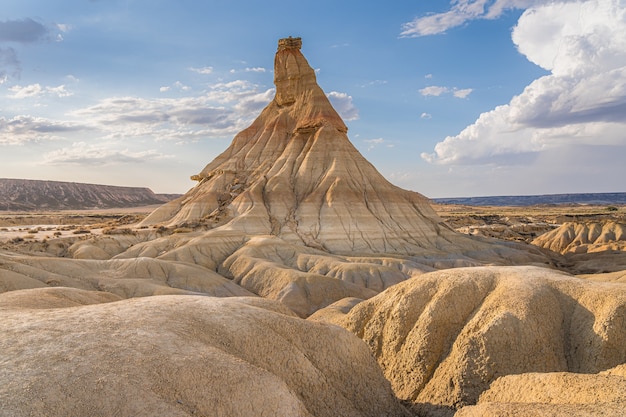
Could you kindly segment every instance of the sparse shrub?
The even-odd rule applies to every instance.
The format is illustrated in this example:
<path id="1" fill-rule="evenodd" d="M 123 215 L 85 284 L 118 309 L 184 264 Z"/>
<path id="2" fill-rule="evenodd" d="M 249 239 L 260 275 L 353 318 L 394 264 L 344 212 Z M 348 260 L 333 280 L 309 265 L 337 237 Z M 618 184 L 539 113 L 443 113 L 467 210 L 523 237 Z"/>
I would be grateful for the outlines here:
<path id="1" fill-rule="evenodd" d="M 613 206 L 608 206 L 607 208 L 606 206 L 606 211 L 611 211 L 611 212 L 620 210 L 617 207 Z"/>
<path id="2" fill-rule="evenodd" d="M 186 227 L 180 227 L 173 230 L 173 233 L 189 233 L 193 231 L 193 229 Z"/>
<path id="3" fill-rule="evenodd" d="M 102 233 L 106 235 L 134 235 L 135 233 L 132 229 L 128 228 L 120 228 L 111 227 L 103 229 Z"/>
<path id="4" fill-rule="evenodd" d="M 73 234 L 90 234 L 91 232 L 90 230 L 80 229 L 73 231 Z"/>

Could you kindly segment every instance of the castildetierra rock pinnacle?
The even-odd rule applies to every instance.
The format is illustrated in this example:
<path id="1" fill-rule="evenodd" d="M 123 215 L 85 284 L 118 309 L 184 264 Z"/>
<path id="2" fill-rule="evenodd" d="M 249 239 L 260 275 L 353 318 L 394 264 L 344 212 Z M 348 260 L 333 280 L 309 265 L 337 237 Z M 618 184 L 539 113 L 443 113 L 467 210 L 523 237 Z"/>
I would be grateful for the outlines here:
<path id="1" fill-rule="evenodd" d="M 317 83 L 315 73 L 301 52 L 302 39 L 289 37 L 279 40 L 274 65 L 275 96 L 250 126 L 235 136 L 231 145 L 193 178 L 199 183 L 182 197 L 156 210 L 145 220 L 143 224 L 202 224 L 252 235 L 273 235 L 292 243 L 297 243 L 335 253 L 389 253 L 410 254 L 458 249 L 458 238 L 464 239 L 441 221 L 422 195 L 393 186 L 367 161 L 349 141 L 345 124 Z"/>

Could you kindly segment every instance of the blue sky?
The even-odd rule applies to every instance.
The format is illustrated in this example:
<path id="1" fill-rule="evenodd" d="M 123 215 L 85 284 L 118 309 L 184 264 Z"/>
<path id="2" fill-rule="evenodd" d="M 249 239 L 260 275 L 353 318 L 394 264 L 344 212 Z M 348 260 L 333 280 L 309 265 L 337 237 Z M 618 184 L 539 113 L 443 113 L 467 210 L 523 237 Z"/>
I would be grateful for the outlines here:
<path id="1" fill-rule="evenodd" d="M 318 82 L 348 124 L 350 140 L 392 183 L 434 197 L 625 191 L 626 157 L 626 0 L 543 1 L 537 0 L 483 0 L 370 2 L 358 1 L 319 1 L 73 0 L 4 0 L 0 16 L 0 177 L 39 179 L 150 187 L 156 192 L 184 193 L 195 184 L 188 179 L 227 147 L 235 134 L 249 125 L 273 96 L 273 59 L 279 37 L 300 36 L 304 41 L 302 51 L 317 74 Z"/>

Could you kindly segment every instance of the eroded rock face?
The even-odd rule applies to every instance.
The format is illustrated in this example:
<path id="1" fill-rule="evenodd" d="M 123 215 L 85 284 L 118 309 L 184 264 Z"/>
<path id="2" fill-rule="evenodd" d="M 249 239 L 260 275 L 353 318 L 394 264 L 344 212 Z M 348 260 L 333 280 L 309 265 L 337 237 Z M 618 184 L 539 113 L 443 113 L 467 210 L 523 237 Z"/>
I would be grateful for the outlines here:
<path id="1" fill-rule="evenodd" d="M 195 178 L 200 183 L 180 199 L 164 206 L 153 213 L 144 221 L 144 225 L 160 224 L 175 225 L 198 222 L 239 231 L 248 235 L 273 235 L 285 240 L 334 253 L 364 254 L 381 253 L 413 254 L 426 252 L 443 253 L 469 248 L 480 250 L 481 244 L 454 232 L 442 222 L 422 195 L 393 186 L 356 150 L 347 137 L 347 128 L 317 83 L 314 72 L 300 51 L 301 41 L 297 38 L 280 39 L 274 67 L 276 96 L 249 127 L 237 135 L 228 149 L 205 167 Z"/>
<path id="2" fill-rule="evenodd" d="M 1 294 L 0 349 L 2 353 L 0 372 L 0 415 L 16 417 L 93 416 L 251 416 L 256 415 L 317 417 L 354 416 L 406 416 L 368 350 L 356 337 L 335 326 L 311 323 L 297 318 L 280 304 L 257 298 L 217 298 L 202 296 L 160 296 L 118 301 L 90 291 L 61 289 L 36 289 Z M 32 299 L 39 299 L 39 305 L 33 308 Z"/>
<path id="3" fill-rule="evenodd" d="M 457 417 L 518 415 L 523 416 L 551 417 L 556 416 L 573 417 L 595 416 L 618 417 L 623 416 L 626 405 L 626 399 L 623 394 L 626 390 L 626 380 L 623 373 L 623 365 L 598 374 L 588 374 L 557 372 L 551 373 L 531 373 L 505 376 L 498 379 L 481 395 L 477 405 L 463 408 L 454 416 Z"/>
<path id="4" fill-rule="evenodd" d="M 610 221 L 603 222 L 566 222 L 556 229 L 550 232 L 543 234 L 535 239 L 532 243 L 537 246 L 552 250 L 552 251 L 564 254 L 571 253 L 581 253 L 600 252 L 610 250 L 626 251 L 626 225 Z"/>
<path id="5" fill-rule="evenodd" d="M 403 282 L 370 299 L 355 305 L 341 303 L 319 311 L 308 319 L 336 323 L 355 333 L 367 343 L 399 397 L 419 404 L 432 404 L 456 408 L 475 403 L 492 382 L 502 376 L 533 372 L 558 372 L 597 373 L 626 362 L 626 287 L 620 284 L 587 282 L 566 274 L 535 267 L 480 267 L 447 270 L 428 273 Z"/>

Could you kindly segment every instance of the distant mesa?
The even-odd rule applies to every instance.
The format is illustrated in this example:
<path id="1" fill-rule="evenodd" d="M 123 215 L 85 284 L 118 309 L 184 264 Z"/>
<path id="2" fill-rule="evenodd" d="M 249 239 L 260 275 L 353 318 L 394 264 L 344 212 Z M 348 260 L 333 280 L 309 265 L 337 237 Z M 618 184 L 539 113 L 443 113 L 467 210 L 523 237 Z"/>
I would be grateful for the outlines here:
<path id="1" fill-rule="evenodd" d="M 584 193 L 562 194 L 529 195 L 513 196 L 496 196 L 474 197 L 448 198 L 434 198 L 433 201 L 440 204 L 457 204 L 475 206 L 521 206 L 544 205 L 579 204 L 596 204 L 594 205 L 626 204 L 626 192 L 617 192 L 613 193 Z"/>
<path id="2" fill-rule="evenodd" d="M 166 203 L 179 195 L 154 194 L 149 188 L 139 187 L 128 187 L 55 181 L 16 179 L 6 179 L 0 179 L 0 211 L 35 211 L 58 210 L 76 210 L 122 208 L 146 206 Z"/>

